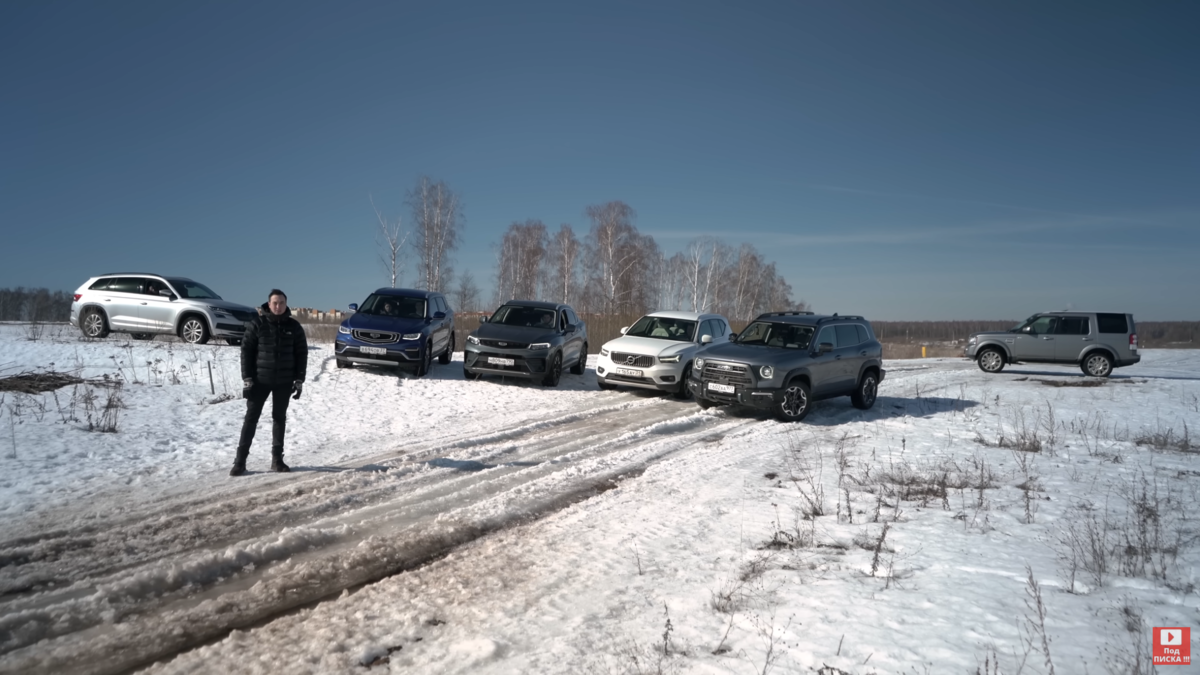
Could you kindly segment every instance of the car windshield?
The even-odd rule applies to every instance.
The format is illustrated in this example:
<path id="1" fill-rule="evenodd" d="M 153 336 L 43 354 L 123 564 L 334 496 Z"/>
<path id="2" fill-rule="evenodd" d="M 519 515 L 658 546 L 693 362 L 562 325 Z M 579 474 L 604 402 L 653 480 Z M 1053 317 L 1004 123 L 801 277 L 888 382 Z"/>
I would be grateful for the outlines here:
<path id="1" fill-rule="evenodd" d="M 182 299 L 216 299 L 220 301 L 221 297 L 204 285 L 194 281 L 183 279 L 171 278 L 173 279 L 167 279 Z"/>
<path id="2" fill-rule="evenodd" d="M 514 326 L 535 327 L 550 329 L 554 329 L 556 312 L 552 309 L 541 308 L 513 305 L 506 305 L 499 308 L 488 321 L 492 323 Z"/>
<path id="3" fill-rule="evenodd" d="M 426 300 L 422 298 L 372 294 L 359 306 L 358 313 L 363 314 L 411 319 L 424 319 L 426 315 Z"/>
<path id="4" fill-rule="evenodd" d="M 697 322 L 691 320 L 652 316 L 644 316 L 626 331 L 625 336 L 654 338 L 678 341 L 689 342 L 693 340 Z"/>
<path id="5" fill-rule="evenodd" d="M 789 349 L 808 349 L 814 333 L 814 327 L 782 323 L 756 322 L 751 324 L 739 334 L 735 341 L 739 344 L 765 346 Z"/>
<path id="6" fill-rule="evenodd" d="M 1026 326 L 1030 324 L 1034 321 L 1040 316 L 1034 315 L 1017 324 L 1010 329 L 1009 328 L 1009 332 L 1020 332 Z"/>

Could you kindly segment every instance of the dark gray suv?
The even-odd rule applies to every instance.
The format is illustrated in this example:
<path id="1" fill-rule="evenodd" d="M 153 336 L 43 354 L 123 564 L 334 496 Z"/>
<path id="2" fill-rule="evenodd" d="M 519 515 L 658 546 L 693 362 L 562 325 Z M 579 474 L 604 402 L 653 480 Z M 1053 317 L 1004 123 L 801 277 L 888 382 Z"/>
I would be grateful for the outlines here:
<path id="1" fill-rule="evenodd" d="M 731 341 L 706 347 L 697 352 L 688 385 L 701 408 L 725 404 L 737 404 L 771 410 L 780 421 L 801 421 L 808 413 L 814 400 L 849 395 L 854 406 L 866 410 L 875 404 L 878 386 L 886 374 L 882 367 L 882 348 L 868 322 L 860 316 L 820 316 L 807 312 L 777 312 L 760 315 Z"/>
<path id="2" fill-rule="evenodd" d="M 479 379 L 484 373 L 540 380 L 544 386 L 557 386 L 564 367 L 569 367 L 572 374 L 585 373 L 588 349 L 586 326 L 570 306 L 561 303 L 512 300 L 498 308 L 490 318 L 485 318 L 478 329 L 467 336 L 464 348 L 464 374 L 467 380 Z"/>
<path id="3" fill-rule="evenodd" d="M 969 336 L 964 355 L 976 361 L 982 370 L 989 373 L 999 373 L 1007 363 L 1032 362 L 1078 365 L 1086 376 L 1107 377 L 1114 368 L 1135 364 L 1140 361 L 1135 324 L 1131 314 L 1064 311 L 1037 314 L 1007 331 L 977 333 Z"/>

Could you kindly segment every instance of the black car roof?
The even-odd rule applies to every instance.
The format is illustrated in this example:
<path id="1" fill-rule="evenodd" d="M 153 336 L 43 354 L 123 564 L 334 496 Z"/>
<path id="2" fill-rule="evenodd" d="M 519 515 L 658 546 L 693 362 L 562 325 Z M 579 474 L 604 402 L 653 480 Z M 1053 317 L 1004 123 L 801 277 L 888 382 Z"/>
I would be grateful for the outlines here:
<path id="1" fill-rule="evenodd" d="M 772 312 L 759 315 L 754 321 L 769 321 L 773 322 L 813 326 L 834 321 L 851 321 L 866 322 L 862 316 L 854 315 L 817 315 L 810 312 Z"/>
<path id="2" fill-rule="evenodd" d="M 440 293 L 424 290 L 386 287 L 377 289 L 374 293 L 378 295 L 384 295 L 396 297 L 408 297 L 428 299 L 428 298 L 441 295 Z"/>
<path id="3" fill-rule="evenodd" d="M 505 301 L 502 306 L 513 305 L 528 307 L 557 310 L 563 308 L 567 308 L 568 305 L 553 302 L 526 300 L 514 300 Z"/>

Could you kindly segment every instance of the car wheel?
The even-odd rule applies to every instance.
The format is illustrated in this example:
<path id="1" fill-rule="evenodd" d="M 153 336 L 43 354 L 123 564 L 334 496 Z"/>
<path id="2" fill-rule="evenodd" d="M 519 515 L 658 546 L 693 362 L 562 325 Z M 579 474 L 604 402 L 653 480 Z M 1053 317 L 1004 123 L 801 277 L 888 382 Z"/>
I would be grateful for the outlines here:
<path id="1" fill-rule="evenodd" d="M 334 360 L 337 368 L 351 368 L 353 364 L 349 361 L 345 359 L 338 358 Z"/>
<path id="2" fill-rule="evenodd" d="M 857 408 L 864 410 L 869 410 L 875 403 L 877 396 L 878 378 L 873 370 L 864 374 L 855 390 L 851 395 L 851 402 Z"/>
<path id="3" fill-rule="evenodd" d="M 688 385 L 688 380 L 690 379 L 691 369 L 691 365 L 689 362 L 685 367 L 681 375 L 678 389 L 674 393 L 674 398 L 681 400 L 687 400 L 692 397 L 692 393 Z"/>
<path id="4" fill-rule="evenodd" d="M 130 337 L 134 340 L 145 341 L 153 340 L 155 334 L 151 333 L 132 333 Z"/>
<path id="5" fill-rule="evenodd" d="M 1082 372 L 1086 375 L 1097 377 L 1108 377 L 1112 371 L 1112 360 L 1108 355 L 1101 352 L 1093 352 L 1085 357 L 1081 365 Z"/>
<path id="6" fill-rule="evenodd" d="M 988 373 L 998 373 L 1003 370 L 1005 363 L 1004 355 L 997 349 L 993 348 L 987 348 L 980 352 L 977 357 L 977 362 L 980 369 Z"/>
<path id="7" fill-rule="evenodd" d="M 414 376 L 419 378 L 425 376 L 431 370 L 432 362 L 432 343 L 428 342 L 422 350 L 419 356 L 419 360 Z"/>
<path id="8" fill-rule="evenodd" d="M 558 385 L 562 374 L 562 351 L 556 353 L 550 362 L 545 376 L 542 381 L 543 386 L 554 387 Z"/>
<path id="9" fill-rule="evenodd" d="M 191 316 L 184 319 L 179 329 L 179 337 L 186 342 L 192 344 L 206 344 L 209 338 L 209 334 L 207 326 L 203 320 L 195 316 Z"/>
<path id="10" fill-rule="evenodd" d="M 464 374 L 464 378 L 469 381 L 474 380 L 478 380 L 482 379 L 482 373 L 474 373 L 464 366 L 463 370 Z"/>
<path id="11" fill-rule="evenodd" d="M 570 370 L 571 373 L 577 375 L 582 375 L 585 373 L 588 350 L 588 344 L 585 342 L 581 350 L 580 357 L 577 364 L 573 365 Z"/>
<path id="12" fill-rule="evenodd" d="M 226 338 L 225 341 L 228 345 L 233 346 L 240 346 L 242 342 L 242 339 L 236 338 Z"/>
<path id="13" fill-rule="evenodd" d="M 103 314 L 98 309 L 88 309 L 84 313 L 80 323 L 81 330 L 85 337 L 92 338 L 104 338 L 108 336 L 109 332 L 109 327 Z"/>
<path id="14" fill-rule="evenodd" d="M 810 388 L 802 381 L 792 381 L 784 390 L 781 399 L 774 404 L 774 413 L 776 418 L 785 422 L 797 422 L 803 420 L 807 415 L 811 407 Z"/>
<path id="15" fill-rule="evenodd" d="M 455 345 L 455 339 L 454 334 L 452 331 L 450 337 L 446 350 L 439 356 L 439 363 L 444 365 L 451 363 L 452 355 Z"/>

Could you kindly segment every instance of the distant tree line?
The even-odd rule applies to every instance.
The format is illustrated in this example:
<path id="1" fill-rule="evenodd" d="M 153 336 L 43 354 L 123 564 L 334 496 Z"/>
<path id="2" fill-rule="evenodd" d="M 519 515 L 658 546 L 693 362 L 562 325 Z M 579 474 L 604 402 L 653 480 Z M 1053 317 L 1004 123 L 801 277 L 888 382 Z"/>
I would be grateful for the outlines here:
<path id="1" fill-rule="evenodd" d="M 567 223 L 552 232 L 536 218 L 510 224 L 497 248 L 494 304 L 511 299 L 538 299 L 569 303 L 582 313 L 633 316 L 656 310 L 680 310 L 721 313 L 733 321 L 747 321 L 763 311 L 804 309 L 806 304 L 792 299 L 792 287 L 750 243 L 736 249 L 718 240 L 706 237 L 690 242 L 684 250 L 668 258 L 650 235 L 640 233 L 634 223 L 635 211 L 624 202 L 614 201 L 585 208 L 591 228 L 582 240 Z"/>
<path id="2" fill-rule="evenodd" d="M 44 288 L 30 289 L 18 287 L 14 289 L 5 288 L 0 290 L 0 321 L 66 322 L 69 318 L 71 305 L 73 301 L 73 294 L 62 291 L 50 291 Z"/>

